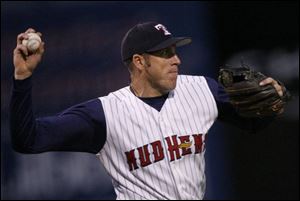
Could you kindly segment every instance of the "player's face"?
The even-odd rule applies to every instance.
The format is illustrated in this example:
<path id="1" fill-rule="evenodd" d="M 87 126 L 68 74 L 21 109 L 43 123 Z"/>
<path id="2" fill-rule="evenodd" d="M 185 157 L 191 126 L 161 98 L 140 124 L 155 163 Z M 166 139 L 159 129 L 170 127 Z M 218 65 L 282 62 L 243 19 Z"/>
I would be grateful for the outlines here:
<path id="1" fill-rule="evenodd" d="M 172 90 L 176 87 L 176 83 L 178 74 L 178 67 L 181 63 L 180 59 L 179 58 L 176 53 L 176 46 L 172 46 L 152 53 L 149 53 L 146 59 L 148 63 L 148 65 L 145 69 L 146 73 L 146 78 L 152 86 L 153 87 L 163 92 L 164 93 L 168 92 Z"/>

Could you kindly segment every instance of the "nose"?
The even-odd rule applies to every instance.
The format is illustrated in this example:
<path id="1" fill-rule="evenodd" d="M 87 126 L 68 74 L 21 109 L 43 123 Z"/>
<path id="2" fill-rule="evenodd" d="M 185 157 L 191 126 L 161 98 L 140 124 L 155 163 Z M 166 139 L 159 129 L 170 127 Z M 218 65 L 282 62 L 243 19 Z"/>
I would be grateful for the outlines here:
<path id="1" fill-rule="evenodd" d="M 177 54 L 175 54 L 172 58 L 172 64 L 175 65 L 173 64 L 177 65 L 180 65 L 181 63 L 181 61 Z"/>

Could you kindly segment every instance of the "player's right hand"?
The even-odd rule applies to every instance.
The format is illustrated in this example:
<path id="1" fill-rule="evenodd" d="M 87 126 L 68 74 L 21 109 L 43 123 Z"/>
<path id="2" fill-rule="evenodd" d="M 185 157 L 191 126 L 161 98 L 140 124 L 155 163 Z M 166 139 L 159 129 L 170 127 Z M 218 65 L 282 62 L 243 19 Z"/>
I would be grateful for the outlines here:
<path id="1" fill-rule="evenodd" d="M 29 52 L 26 46 L 22 45 L 22 40 L 24 39 L 28 39 L 28 33 L 36 33 L 41 37 L 42 35 L 41 33 L 37 32 L 34 29 L 30 28 L 23 33 L 20 33 L 17 37 L 17 45 L 13 53 L 13 61 L 15 69 L 14 70 L 14 75 L 15 79 L 20 80 L 26 79 L 27 78 L 31 76 L 34 70 L 37 66 L 41 60 L 44 52 L 44 42 L 42 41 L 40 46 L 36 52 L 32 53 Z"/>

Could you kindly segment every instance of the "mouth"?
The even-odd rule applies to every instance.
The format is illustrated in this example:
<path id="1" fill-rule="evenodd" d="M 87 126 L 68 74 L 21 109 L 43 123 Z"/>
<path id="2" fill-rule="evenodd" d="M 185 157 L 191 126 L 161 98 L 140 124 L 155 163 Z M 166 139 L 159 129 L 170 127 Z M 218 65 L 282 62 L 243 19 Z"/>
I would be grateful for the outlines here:
<path id="1" fill-rule="evenodd" d="M 176 68 L 177 69 L 173 69 L 168 72 L 171 74 L 178 74 L 178 69 Z"/>
<path id="2" fill-rule="evenodd" d="M 169 72 L 169 74 L 176 75 L 178 74 L 178 71 L 173 71 Z"/>
<path id="3" fill-rule="evenodd" d="M 173 70 L 168 73 L 174 73 L 178 74 L 178 71 L 177 70 Z"/>
<path id="4" fill-rule="evenodd" d="M 177 80 L 178 74 L 178 70 L 171 70 L 173 71 L 169 71 L 168 75 L 169 74 L 168 78 L 169 76 L 169 80 L 170 79 L 173 81 Z"/>

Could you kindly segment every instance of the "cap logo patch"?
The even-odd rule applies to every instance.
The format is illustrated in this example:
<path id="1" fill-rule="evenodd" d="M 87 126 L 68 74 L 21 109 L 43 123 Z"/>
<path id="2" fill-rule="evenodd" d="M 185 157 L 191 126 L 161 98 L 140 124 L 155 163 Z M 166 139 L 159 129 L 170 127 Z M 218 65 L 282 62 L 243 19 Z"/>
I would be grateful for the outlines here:
<path id="1" fill-rule="evenodd" d="M 155 28 L 158 30 L 163 30 L 165 36 L 166 35 L 171 35 L 171 33 L 167 30 L 165 26 L 161 24 L 157 24 L 156 26 L 155 24 Z"/>

